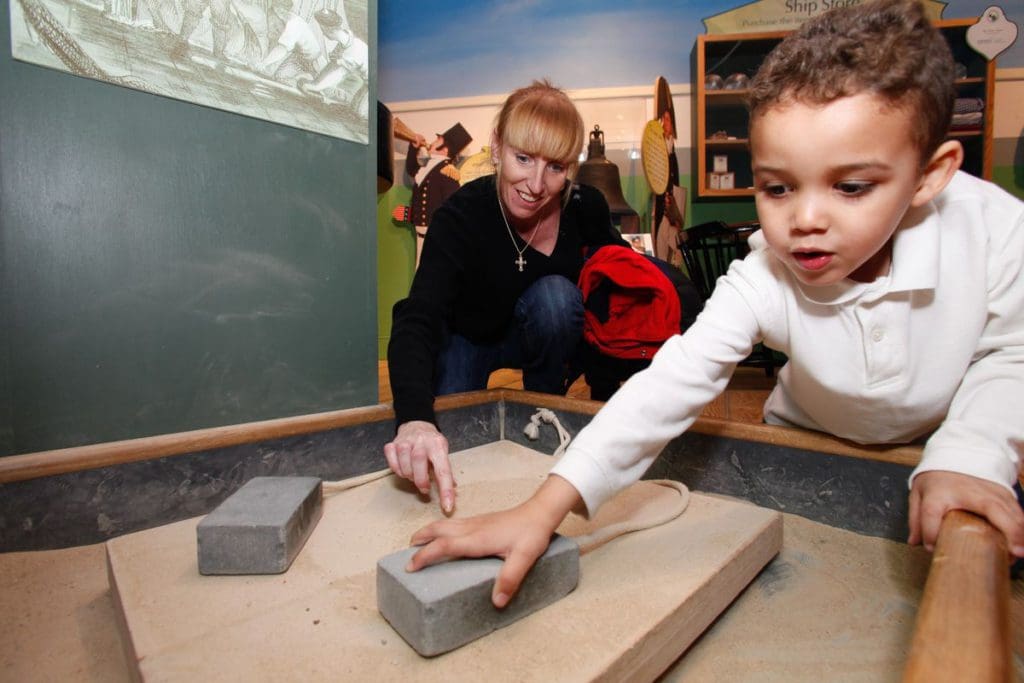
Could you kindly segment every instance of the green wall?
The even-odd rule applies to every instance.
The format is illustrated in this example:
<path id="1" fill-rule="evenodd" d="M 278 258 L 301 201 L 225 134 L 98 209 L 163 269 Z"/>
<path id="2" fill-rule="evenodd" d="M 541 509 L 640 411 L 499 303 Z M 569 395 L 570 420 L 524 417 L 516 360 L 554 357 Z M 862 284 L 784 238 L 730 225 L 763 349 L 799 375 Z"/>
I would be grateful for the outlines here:
<path id="1" fill-rule="evenodd" d="M 7 0 L 0 19 L 0 372 L 0 455 L 41 450 L 372 404 L 377 401 L 376 344 L 375 118 L 371 118 L 370 146 L 362 145 L 115 86 L 12 60 Z M 370 51 L 375 55 L 376 3 L 369 3 Z"/>
<path id="2" fill-rule="evenodd" d="M 1024 200 L 1024 166 L 1016 166 L 1014 167 L 994 167 L 992 174 L 992 181 L 1020 199 Z"/>
<path id="3" fill-rule="evenodd" d="M 410 204 L 411 188 L 402 184 L 401 170 L 396 167 L 395 174 L 396 182 L 388 192 L 377 196 L 377 215 L 378 237 L 377 243 L 378 293 L 378 359 L 386 359 L 386 351 L 391 329 L 391 311 L 394 303 L 408 295 L 415 267 L 415 236 L 411 225 L 399 223 L 392 218 L 392 212 L 395 207 Z"/>

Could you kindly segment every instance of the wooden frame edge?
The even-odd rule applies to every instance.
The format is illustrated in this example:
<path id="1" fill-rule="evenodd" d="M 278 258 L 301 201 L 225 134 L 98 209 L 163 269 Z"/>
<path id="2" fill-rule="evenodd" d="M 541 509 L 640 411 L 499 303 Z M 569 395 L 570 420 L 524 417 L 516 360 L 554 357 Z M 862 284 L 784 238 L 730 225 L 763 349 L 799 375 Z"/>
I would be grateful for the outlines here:
<path id="1" fill-rule="evenodd" d="M 133 462 L 142 461 L 268 440 L 393 419 L 395 414 L 390 403 L 371 406 L 223 426 L 73 447 L 0 457 L 0 484 L 9 483 Z M 489 390 L 440 397 L 434 402 L 437 410 L 447 410 L 501 400 L 500 390 Z"/>
<path id="2" fill-rule="evenodd" d="M 210 428 L 10 456 L 0 457 L 0 484 L 214 449 L 392 419 L 395 413 L 389 403 L 378 405 Z M 791 428 L 735 422 L 711 418 L 699 418 L 690 430 L 707 435 L 726 437 L 913 466 L 920 460 L 920 448 L 911 446 L 887 447 L 861 446 L 826 435 Z M 510 389 L 493 389 L 445 396 L 436 399 L 435 408 L 438 412 L 494 402 L 505 401 L 579 413 L 593 416 L 604 406 L 602 402 Z"/>
<path id="3" fill-rule="evenodd" d="M 739 439 L 836 455 L 873 460 L 915 467 L 921 459 L 922 447 L 911 445 L 887 446 L 862 445 L 822 433 L 775 425 L 747 423 L 707 417 L 697 419 L 688 431 L 714 436 Z M 510 402 L 535 404 L 542 407 L 565 410 L 593 415 L 603 406 L 601 402 L 563 397 L 511 389 L 501 389 L 501 398 Z"/>
<path id="4" fill-rule="evenodd" d="M 126 463 L 197 452 L 278 438 L 391 419 L 395 416 L 390 405 L 379 405 L 224 426 L 23 454 L 0 457 L 0 484 Z"/>

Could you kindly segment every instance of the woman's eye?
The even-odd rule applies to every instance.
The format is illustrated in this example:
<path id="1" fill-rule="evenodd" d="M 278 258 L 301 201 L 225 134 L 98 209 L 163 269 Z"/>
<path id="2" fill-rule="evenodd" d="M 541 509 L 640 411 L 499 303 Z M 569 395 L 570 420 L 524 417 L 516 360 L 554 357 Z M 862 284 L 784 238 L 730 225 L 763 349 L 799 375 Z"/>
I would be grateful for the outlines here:
<path id="1" fill-rule="evenodd" d="M 561 174 L 565 172 L 565 167 L 561 164 L 553 163 L 548 165 L 548 169 L 552 172 L 556 174 Z"/>
<path id="2" fill-rule="evenodd" d="M 860 196 L 869 192 L 874 186 L 872 183 L 860 181 L 850 181 L 848 182 L 840 182 L 835 185 L 836 189 L 842 194 L 848 196 Z"/>
<path id="3" fill-rule="evenodd" d="M 529 155 L 521 153 L 516 154 L 516 159 L 519 163 L 524 164 L 529 163 L 531 159 L 530 159 Z"/>

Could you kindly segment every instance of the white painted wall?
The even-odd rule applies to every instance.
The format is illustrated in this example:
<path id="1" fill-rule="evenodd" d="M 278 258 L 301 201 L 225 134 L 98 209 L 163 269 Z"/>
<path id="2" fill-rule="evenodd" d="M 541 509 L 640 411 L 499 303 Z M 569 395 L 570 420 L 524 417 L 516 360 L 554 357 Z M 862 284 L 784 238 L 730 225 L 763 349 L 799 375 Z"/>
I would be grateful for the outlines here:
<path id="1" fill-rule="evenodd" d="M 648 87 L 610 88 L 566 91 L 579 108 L 588 135 L 596 123 L 604 133 L 606 150 L 639 150 L 642 131 L 647 122 L 654 118 L 654 83 Z M 467 157 L 489 143 L 494 120 L 507 93 L 475 97 L 386 103 L 393 115 L 400 119 L 413 130 L 432 140 L 434 135 L 445 130 L 456 122 L 460 122 L 473 137 L 473 141 L 464 153 Z M 693 108 L 689 84 L 670 85 L 679 133 L 679 147 L 689 147 L 691 138 L 691 116 Z M 397 145 L 396 157 L 404 157 L 404 146 Z"/>

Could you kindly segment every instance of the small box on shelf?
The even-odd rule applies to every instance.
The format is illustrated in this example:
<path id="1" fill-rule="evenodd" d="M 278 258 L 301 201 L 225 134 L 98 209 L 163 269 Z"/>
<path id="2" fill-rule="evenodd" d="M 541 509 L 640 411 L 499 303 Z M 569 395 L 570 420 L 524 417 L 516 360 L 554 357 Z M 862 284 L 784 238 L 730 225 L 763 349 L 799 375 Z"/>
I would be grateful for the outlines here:
<path id="1" fill-rule="evenodd" d="M 728 172 L 728 155 L 713 155 L 713 173 L 724 173 Z"/>
<path id="2" fill-rule="evenodd" d="M 734 189 L 735 185 L 735 174 L 732 172 L 714 172 L 708 174 L 708 187 L 713 190 L 717 190 Z"/>

